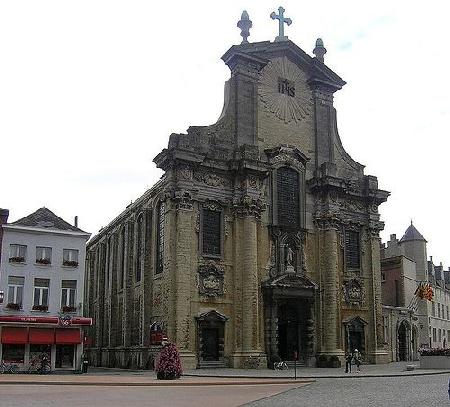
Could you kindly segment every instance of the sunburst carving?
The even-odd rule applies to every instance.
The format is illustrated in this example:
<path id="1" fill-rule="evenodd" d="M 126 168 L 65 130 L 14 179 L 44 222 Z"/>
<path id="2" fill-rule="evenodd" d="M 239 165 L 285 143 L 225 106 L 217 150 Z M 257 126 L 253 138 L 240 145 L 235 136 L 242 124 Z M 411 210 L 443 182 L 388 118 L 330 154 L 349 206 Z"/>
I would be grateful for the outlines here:
<path id="1" fill-rule="evenodd" d="M 277 117 L 287 123 L 292 121 L 299 122 L 303 120 L 311 114 L 312 102 L 309 89 L 305 81 L 305 77 L 302 71 L 285 57 L 274 59 L 264 68 L 260 75 L 258 96 L 267 109 Z M 295 96 L 290 96 L 278 91 L 279 78 L 286 79 L 295 85 Z"/>

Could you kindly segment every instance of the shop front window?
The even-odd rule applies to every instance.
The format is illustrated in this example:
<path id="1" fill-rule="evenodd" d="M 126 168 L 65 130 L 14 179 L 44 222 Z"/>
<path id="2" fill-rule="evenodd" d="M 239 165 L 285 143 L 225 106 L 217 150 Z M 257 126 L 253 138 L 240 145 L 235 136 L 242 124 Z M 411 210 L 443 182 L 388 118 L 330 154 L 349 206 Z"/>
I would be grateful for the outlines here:
<path id="1" fill-rule="evenodd" d="M 3 344 L 2 349 L 2 360 L 6 363 L 24 363 L 25 349 L 25 345 L 23 344 Z"/>

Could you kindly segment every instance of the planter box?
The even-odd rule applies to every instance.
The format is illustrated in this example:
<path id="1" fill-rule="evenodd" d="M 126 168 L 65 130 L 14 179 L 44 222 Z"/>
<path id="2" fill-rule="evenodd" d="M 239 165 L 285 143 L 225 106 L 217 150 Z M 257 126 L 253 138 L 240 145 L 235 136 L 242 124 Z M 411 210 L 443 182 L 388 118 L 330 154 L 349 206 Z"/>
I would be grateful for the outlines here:
<path id="1" fill-rule="evenodd" d="M 420 356 L 420 368 L 423 369 L 450 369 L 450 356 Z"/>

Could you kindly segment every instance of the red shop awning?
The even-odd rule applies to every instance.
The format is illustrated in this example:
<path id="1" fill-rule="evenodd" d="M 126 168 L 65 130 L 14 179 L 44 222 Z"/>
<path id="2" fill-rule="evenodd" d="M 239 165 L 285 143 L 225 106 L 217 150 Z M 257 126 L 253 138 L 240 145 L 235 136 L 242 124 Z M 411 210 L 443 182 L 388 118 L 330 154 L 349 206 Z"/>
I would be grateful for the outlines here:
<path id="1" fill-rule="evenodd" d="M 28 340 L 28 335 L 27 328 L 7 327 L 3 327 L 1 333 L 1 343 L 6 344 L 26 344 Z"/>
<path id="2" fill-rule="evenodd" d="M 81 342 L 81 333 L 79 329 L 56 329 L 56 344 L 80 344 Z"/>
<path id="3" fill-rule="evenodd" d="M 34 328 L 30 328 L 29 335 L 29 343 L 32 344 L 39 344 L 50 345 L 55 343 L 55 336 L 54 329 L 46 329 Z"/>

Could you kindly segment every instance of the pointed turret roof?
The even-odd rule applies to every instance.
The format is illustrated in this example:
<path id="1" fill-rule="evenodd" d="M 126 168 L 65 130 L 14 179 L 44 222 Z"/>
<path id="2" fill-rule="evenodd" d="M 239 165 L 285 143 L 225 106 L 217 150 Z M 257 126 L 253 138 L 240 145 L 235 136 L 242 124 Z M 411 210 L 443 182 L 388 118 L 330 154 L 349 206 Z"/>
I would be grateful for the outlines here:
<path id="1" fill-rule="evenodd" d="M 11 225 L 34 227 L 49 229 L 65 230 L 86 233 L 78 228 L 70 224 L 61 218 L 56 215 L 51 211 L 44 206 L 33 213 L 27 216 L 16 221 L 11 223 Z"/>
<path id="2" fill-rule="evenodd" d="M 423 236 L 416 228 L 411 220 L 411 225 L 408 227 L 400 241 L 401 242 L 418 240 L 427 242 L 425 238 Z"/>

